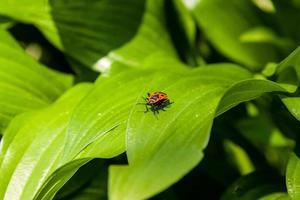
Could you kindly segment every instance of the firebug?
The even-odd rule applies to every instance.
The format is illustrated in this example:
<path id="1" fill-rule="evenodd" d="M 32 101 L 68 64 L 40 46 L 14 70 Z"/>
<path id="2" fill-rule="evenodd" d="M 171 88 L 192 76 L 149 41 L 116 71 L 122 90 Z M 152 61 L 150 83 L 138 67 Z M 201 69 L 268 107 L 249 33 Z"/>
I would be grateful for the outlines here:
<path id="1" fill-rule="evenodd" d="M 145 107 L 146 105 L 146 111 L 144 112 L 148 112 L 150 109 L 154 114 L 159 113 L 159 110 L 166 111 L 164 108 L 168 107 L 169 105 L 173 103 L 174 102 L 170 102 L 170 101 L 167 94 L 163 92 L 161 92 L 155 91 L 157 92 L 147 93 L 147 98 L 144 98 L 146 102 Z"/>

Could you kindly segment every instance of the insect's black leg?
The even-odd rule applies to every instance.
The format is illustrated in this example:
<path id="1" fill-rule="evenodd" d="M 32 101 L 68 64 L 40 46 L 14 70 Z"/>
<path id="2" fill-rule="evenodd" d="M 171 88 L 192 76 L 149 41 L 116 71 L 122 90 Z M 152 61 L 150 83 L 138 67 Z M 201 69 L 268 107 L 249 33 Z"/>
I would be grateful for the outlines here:
<path id="1" fill-rule="evenodd" d="M 146 113 L 150 110 L 149 109 L 147 105 L 146 103 L 145 105 L 146 111 L 143 112 Z"/>

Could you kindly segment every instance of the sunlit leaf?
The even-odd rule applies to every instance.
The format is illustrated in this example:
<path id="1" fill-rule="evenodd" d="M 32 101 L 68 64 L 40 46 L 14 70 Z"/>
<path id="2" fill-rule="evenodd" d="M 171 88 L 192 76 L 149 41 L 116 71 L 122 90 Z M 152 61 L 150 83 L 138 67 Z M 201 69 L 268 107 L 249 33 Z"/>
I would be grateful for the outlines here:
<path id="1" fill-rule="evenodd" d="M 286 183 L 288 192 L 292 199 L 299 199 L 300 197 L 300 190 L 298 189 L 300 186 L 300 166 L 299 168 L 300 161 L 299 157 L 297 154 L 293 153 L 294 154 L 291 154 L 287 168 L 286 175 Z"/>
<path id="2" fill-rule="evenodd" d="M 217 108 L 220 101 L 219 110 L 227 110 L 228 105 L 232 105 L 255 98 L 266 92 L 277 91 L 286 91 L 275 83 L 262 80 L 242 80 L 246 78 L 251 79 L 251 74 L 247 75 L 241 71 L 225 65 L 224 67 L 206 67 L 193 71 L 193 76 L 184 77 L 182 74 L 180 79 L 173 77 L 171 85 L 167 76 L 152 82 L 150 86 L 146 85 L 144 92 L 158 90 L 153 88 L 162 88 L 161 90 L 167 92 L 174 103 L 167 111 L 159 114 L 156 119 L 153 115 L 142 113 L 140 107 L 135 107 L 131 112 L 127 127 L 126 147 L 129 164 L 129 166 L 111 166 L 110 173 L 109 194 L 111 199 L 140 199 L 147 198 L 165 189 L 178 180 L 196 165 L 202 159 L 203 155 L 202 149 L 206 147 L 211 125 Z M 254 88 L 255 82 L 263 86 Z M 231 94 L 239 94 L 235 97 L 227 97 Z M 207 69 L 207 76 L 202 76 Z M 222 80 L 217 74 L 222 73 Z M 225 99 L 221 98 L 225 94 Z"/>
<path id="3" fill-rule="evenodd" d="M 63 152 L 65 133 L 66 128 L 71 112 L 86 93 L 91 89 L 91 85 L 87 84 L 83 84 L 77 86 L 69 91 L 64 95 L 54 104 L 44 109 L 19 116 L 10 124 L 1 142 L 0 155 L 0 199 L 33 199 L 43 183 L 48 177 L 52 173 L 65 162 L 60 159 Z M 72 170 L 76 173 L 76 168 L 72 166 Z M 80 164 L 78 168 L 84 163 L 79 160 Z M 60 181 L 63 182 L 61 177 Z M 68 174 L 64 174 L 66 177 Z"/>

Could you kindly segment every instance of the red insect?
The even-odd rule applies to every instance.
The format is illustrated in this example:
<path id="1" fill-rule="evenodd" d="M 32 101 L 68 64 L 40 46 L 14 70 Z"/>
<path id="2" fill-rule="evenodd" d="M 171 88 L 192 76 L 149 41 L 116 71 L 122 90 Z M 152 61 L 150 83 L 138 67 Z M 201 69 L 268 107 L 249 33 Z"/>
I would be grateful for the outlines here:
<path id="1" fill-rule="evenodd" d="M 164 108 L 168 107 L 169 105 L 173 103 L 174 102 L 170 102 L 170 101 L 167 94 L 162 92 L 153 92 L 146 95 L 149 95 L 145 98 L 146 104 L 146 111 L 144 112 L 148 112 L 149 110 L 150 109 L 155 115 L 155 113 L 159 113 L 159 110 L 167 111 Z M 150 105 L 150 108 L 149 107 Z"/>

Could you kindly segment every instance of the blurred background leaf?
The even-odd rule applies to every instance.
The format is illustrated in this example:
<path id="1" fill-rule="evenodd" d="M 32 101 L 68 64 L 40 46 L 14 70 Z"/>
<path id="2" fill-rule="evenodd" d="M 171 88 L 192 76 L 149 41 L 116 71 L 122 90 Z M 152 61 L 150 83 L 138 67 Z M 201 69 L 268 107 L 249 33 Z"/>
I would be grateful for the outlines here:
<path id="1" fill-rule="evenodd" d="M 261 200 L 270 198 L 271 199 L 277 199 L 280 197 L 287 197 L 287 194 L 284 193 L 284 189 L 285 189 L 282 185 L 283 180 L 269 173 L 259 172 L 261 173 L 253 173 L 242 177 L 230 186 L 226 192 L 222 197 L 221 199 L 224 200 L 252 200 L 257 199 Z M 268 195 L 272 195 L 271 197 Z"/>
<path id="2" fill-rule="evenodd" d="M 269 43 L 261 42 L 246 42 L 243 35 L 250 30 L 256 27 L 264 25 L 262 20 L 259 17 L 258 12 L 250 1 L 246 0 L 232 0 L 228 1 L 216 0 L 200 0 L 192 9 L 193 13 L 203 32 L 208 38 L 211 43 L 223 54 L 234 61 L 242 64 L 254 71 L 260 70 L 267 62 L 274 61 L 278 61 L 279 56 L 275 46 Z"/>

